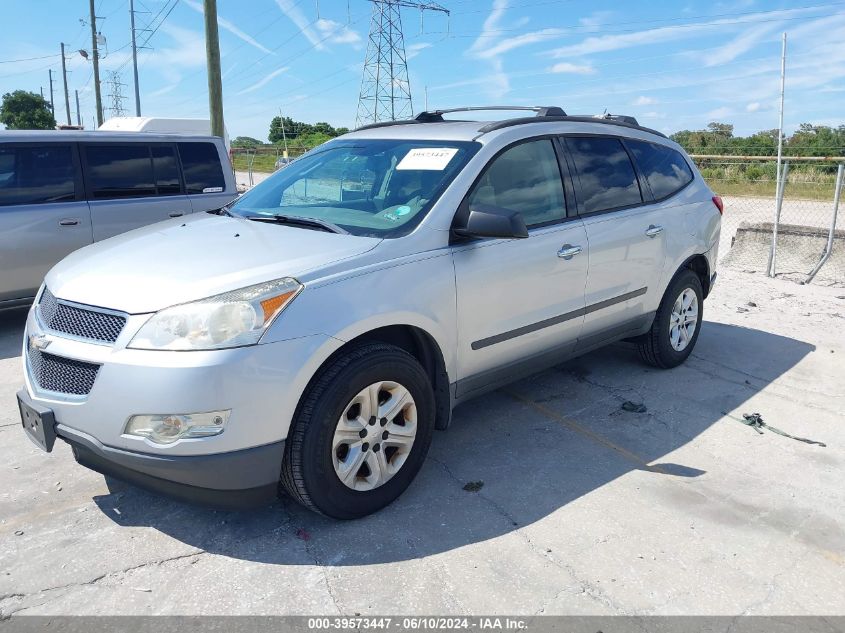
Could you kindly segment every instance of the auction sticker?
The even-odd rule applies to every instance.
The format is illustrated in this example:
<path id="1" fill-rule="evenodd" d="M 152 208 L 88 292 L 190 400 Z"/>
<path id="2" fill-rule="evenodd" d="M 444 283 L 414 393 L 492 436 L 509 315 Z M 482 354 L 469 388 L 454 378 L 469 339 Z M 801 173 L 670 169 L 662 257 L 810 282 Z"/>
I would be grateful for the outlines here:
<path id="1" fill-rule="evenodd" d="M 426 170 L 441 171 L 445 169 L 448 164 L 457 152 L 457 148 L 417 148 L 409 151 L 396 167 L 397 170 Z"/>

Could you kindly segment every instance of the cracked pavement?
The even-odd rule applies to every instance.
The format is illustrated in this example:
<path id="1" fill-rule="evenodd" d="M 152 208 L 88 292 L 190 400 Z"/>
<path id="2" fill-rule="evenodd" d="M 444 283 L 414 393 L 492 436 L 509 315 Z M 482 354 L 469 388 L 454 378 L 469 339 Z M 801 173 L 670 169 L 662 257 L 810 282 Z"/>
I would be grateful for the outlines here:
<path id="1" fill-rule="evenodd" d="M 50 456 L 38 451 L 21 432 L 14 396 L 22 381 L 19 353 L 24 313 L 0 314 L 0 619 L 15 614 L 479 614 L 826 614 L 845 615 L 845 488 L 841 485 L 845 457 L 845 289 L 798 285 L 722 268 L 716 288 L 704 305 L 705 321 L 694 355 L 680 368 L 664 372 L 641 365 L 629 344 L 618 344 L 571 361 L 460 406 L 448 431 L 436 433 L 429 459 L 409 491 L 387 510 L 357 522 L 337 522 L 313 515 L 287 500 L 249 512 L 223 512 L 186 505 L 110 480 L 76 465 L 68 447 L 60 441 Z M 759 411 L 766 422 L 789 433 L 827 443 L 827 448 L 808 445 L 765 431 L 762 435 L 729 417 Z M 621 410 L 625 400 L 646 405 L 645 414 Z M 481 481 L 481 489 L 464 490 L 464 484 Z"/>

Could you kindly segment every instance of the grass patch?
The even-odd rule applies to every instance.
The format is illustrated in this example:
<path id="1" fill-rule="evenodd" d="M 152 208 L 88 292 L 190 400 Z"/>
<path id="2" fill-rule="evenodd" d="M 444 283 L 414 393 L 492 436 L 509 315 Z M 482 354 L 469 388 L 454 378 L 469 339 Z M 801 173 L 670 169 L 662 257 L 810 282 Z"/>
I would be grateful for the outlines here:
<path id="1" fill-rule="evenodd" d="M 768 198 L 774 198 L 776 191 L 776 181 L 731 181 L 716 179 L 706 179 L 711 189 L 718 194 L 724 196 L 746 196 Z M 822 183 L 790 182 L 786 185 L 785 198 L 790 199 L 799 199 L 833 201 L 835 187 L 833 183 Z"/>
<path id="2" fill-rule="evenodd" d="M 275 163 L 278 157 L 274 154 L 257 154 L 250 156 L 240 153 L 236 153 L 233 158 L 233 166 L 236 171 L 248 171 L 250 159 L 252 162 L 252 168 L 254 172 L 271 172 L 275 171 Z"/>

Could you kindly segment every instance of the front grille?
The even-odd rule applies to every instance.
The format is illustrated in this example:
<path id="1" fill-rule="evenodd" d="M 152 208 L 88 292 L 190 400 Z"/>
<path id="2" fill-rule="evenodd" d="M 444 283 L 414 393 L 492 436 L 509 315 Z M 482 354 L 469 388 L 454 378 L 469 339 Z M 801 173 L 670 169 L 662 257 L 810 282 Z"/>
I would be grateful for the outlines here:
<path id="1" fill-rule="evenodd" d="M 73 395 L 87 395 L 91 391 L 99 369 L 100 365 L 61 357 L 31 347 L 27 350 L 32 379 L 41 389 L 54 392 Z"/>
<path id="2" fill-rule="evenodd" d="M 53 331 L 99 342 L 114 343 L 117 339 L 126 323 L 126 318 L 122 316 L 79 307 L 59 302 L 46 287 L 40 299 L 38 308 L 45 327 Z"/>

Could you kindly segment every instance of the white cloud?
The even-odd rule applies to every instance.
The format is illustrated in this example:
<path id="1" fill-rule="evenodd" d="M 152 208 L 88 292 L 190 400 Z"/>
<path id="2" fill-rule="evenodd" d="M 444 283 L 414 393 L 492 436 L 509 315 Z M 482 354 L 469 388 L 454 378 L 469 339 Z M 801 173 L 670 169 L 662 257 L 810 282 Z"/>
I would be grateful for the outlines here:
<path id="1" fill-rule="evenodd" d="M 639 106 L 652 105 L 658 103 L 657 99 L 641 95 L 634 100 L 631 105 L 635 106 Z"/>
<path id="2" fill-rule="evenodd" d="M 612 11 L 601 10 L 603 11 L 595 11 L 589 16 L 579 19 L 579 23 L 589 32 L 593 32 L 599 30 L 603 22 L 605 22 L 609 17 L 613 15 Z"/>
<path id="3" fill-rule="evenodd" d="M 299 29 L 303 35 L 316 49 L 321 50 L 325 48 L 319 36 L 312 27 L 312 24 L 298 7 L 299 2 L 292 0 L 275 0 L 281 10 Z"/>
<path id="4" fill-rule="evenodd" d="M 761 106 L 762 105 L 758 102 L 752 102 L 747 104 L 745 108 L 747 112 L 756 112 L 760 110 Z"/>
<path id="5" fill-rule="evenodd" d="M 713 53 L 709 54 L 705 57 L 705 65 L 710 66 L 717 66 L 732 61 L 752 48 L 778 28 L 779 24 L 764 24 L 746 29 L 738 36 Z"/>
<path id="6" fill-rule="evenodd" d="M 282 67 L 264 76 L 261 80 L 250 86 L 238 92 L 237 95 L 241 95 L 255 91 L 263 87 L 279 75 L 285 72 L 290 68 L 287 67 Z"/>
<path id="7" fill-rule="evenodd" d="M 565 32 L 561 29 L 553 28 L 548 28 L 504 39 L 493 45 L 488 45 L 475 51 L 474 56 L 478 58 L 483 59 L 495 57 L 514 49 L 560 37 Z"/>
<path id="8" fill-rule="evenodd" d="M 422 43 L 418 43 L 412 44 L 406 47 L 406 60 L 410 60 L 418 55 L 424 50 L 433 46 L 433 43 L 420 42 Z"/>
<path id="9" fill-rule="evenodd" d="M 329 19 L 318 19 L 315 24 L 316 27 L 322 37 L 321 40 L 332 43 L 343 44 L 349 44 L 356 48 L 360 48 L 362 40 L 361 36 L 355 31 L 343 24 Z"/>
<path id="10" fill-rule="evenodd" d="M 733 110 L 727 107 L 721 107 L 714 109 L 707 112 L 706 117 L 713 119 L 717 119 L 727 117 L 733 115 Z"/>
<path id="11" fill-rule="evenodd" d="M 588 64 L 578 64 L 567 62 L 560 62 L 549 68 L 549 72 L 556 73 L 563 73 L 587 75 L 596 73 L 596 69 L 592 66 Z"/>
<path id="12" fill-rule="evenodd" d="M 253 38 L 237 27 L 232 22 L 218 15 L 218 22 L 219 26 L 228 31 L 243 41 L 258 49 L 266 54 L 276 54 L 259 43 Z M 197 12 L 202 14 L 204 10 L 202 5 L 195 0 L 184 0 L 184 3 L 190 8 Z"/>
<path id="13" fill-rule="evenodd" d="M 667 118 L 665 114 L 654 111 L 649 111 L 651 112 L 647 112 L 640 116 L 645 119 L 656 119 L 658 120 Z"/>
<path id="14" fill-rule="evenodd" d="M 692 35 L 711 31 L 724 32 L 726 27 L 739 24 L 734 18 L 726 18 L 705 22 L 674 25 L 632 32 L 589 37 L 578 43 L 549 51 L 553 57 L 560 58 L 586 55 L 623 49 L 633 47 L 687 39 Z M 809 11 L 818 10 L 814 7 L 797 9 L 768 11 L 751 14 L 743 17 L 743 23 L 751 23 L 758 19 L 773 20 L 791 18 L 806 14 Z"/>

